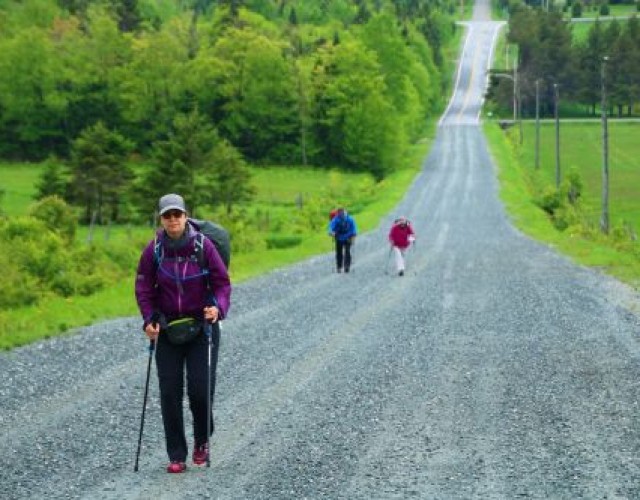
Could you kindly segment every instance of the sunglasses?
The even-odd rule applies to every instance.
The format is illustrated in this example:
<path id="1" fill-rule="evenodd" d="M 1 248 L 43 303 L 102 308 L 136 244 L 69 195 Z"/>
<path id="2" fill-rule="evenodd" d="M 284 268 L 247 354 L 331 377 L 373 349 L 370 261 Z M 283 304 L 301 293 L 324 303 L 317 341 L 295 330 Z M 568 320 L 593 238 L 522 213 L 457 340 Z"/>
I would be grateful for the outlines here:
<path id="1" fill-rule="evenodd" d="M 164 219 L 177 218 L 181 218 L 184 214 L 184 212 L 177 210 L 171 210 L 162 214 L 162 218 Z"/>

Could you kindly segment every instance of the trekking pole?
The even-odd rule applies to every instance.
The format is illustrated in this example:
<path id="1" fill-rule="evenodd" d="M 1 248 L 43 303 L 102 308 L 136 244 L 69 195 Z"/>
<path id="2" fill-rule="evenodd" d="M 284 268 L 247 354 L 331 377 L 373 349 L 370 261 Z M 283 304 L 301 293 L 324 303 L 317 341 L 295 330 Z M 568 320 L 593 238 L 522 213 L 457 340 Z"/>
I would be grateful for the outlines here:
<path id="1" fill-rule="evenodd" d="M 138 468 L 144 424 L 146 407 L 147 403 L 148 392 L 149 386 L 150 372 L 154 349 L 155 349 L 155 340 L 150 340 L 149 347 L 149 355 L 146 378 L 144 394 L 143 405 L 140 424 L 139 437 L 137 446 L 137 450 L 134 468 L 134 472 L 138 472 L 139 466 Z"/>
<path id="2" fill-rule="evenodd" d="M 410 252 L 411 256 L 412 261 L 415 260 L 415 241 L 414 239 L 411 243 L 410 249 L 407 253 L 407 257 L 408 256 Z M 414 269 L 413 274 L 416 275 L 416 271 Z"/>
<path id="3" fill-rule="evenodd" d="M 393 247 L 394 246 L 390 245 L 388 255 L 384 269 L 385 276 L 389 274 L 388 270 Z"/>
<path id="4" fill-rule="evenodd" d="M 212 323 L 206 320 L 204 329 L 208 344 L 207 382 L 207 413 L 206 417 L 207 421 L 206 439 L 207 447 L 206 467 L 210 468 L 210 456 L 211 452 L 210 447 L 211 421 L 211 374 L 212 352 Z"/>
<path id="5" fill-rule="evenodd" d="M 355 255 L 354 249 L 355 247 L 355 238 L 352 238 L 351 242 L 349 246 L 350 258 L 350 271 L 353 272 L 354 255 Z"/>

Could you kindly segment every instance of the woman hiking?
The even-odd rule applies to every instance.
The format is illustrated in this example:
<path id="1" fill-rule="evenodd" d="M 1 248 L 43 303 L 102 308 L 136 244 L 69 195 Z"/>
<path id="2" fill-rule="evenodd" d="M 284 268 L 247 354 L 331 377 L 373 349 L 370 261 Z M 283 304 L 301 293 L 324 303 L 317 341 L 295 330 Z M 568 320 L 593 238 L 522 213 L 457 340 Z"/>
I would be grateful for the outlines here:
<path id="1" fill-rule="evenodd" d="M 209 462 L 209 440 L 214 428 L 211 402 L 215 391 L 215 378 L 220 336 L 219 321 L 226 317 L 230 304 L 231 284 L 226 268 L 214 244 L 200 233 L 188 221 L 184 199 L 179 194 L 168 194 L 160 198 L 158 206 L 162 227 L 143 251 L 138 266 L 135 287 L 136 298 L 144 322 L 143 329 L 150 341 L 156 344 L 155 358 L 159 383 L 161 408 L 168 459 L 167 473 L 181 473 L 185 471 L 188 452 L 183 413 L 184 373 L 186 368 L 187 391 L 193 422 L 193 442 L 192 461 L 197 467 Z M 204 334 L 205 322 L 211 324 L 210 339 Z"/>
<path id="2" fill-rule="evenodd" d="M 405 255 L 406 251 L 415 240 L 415 234 L 413 229 L 406 217 L 402 216 L 395 220 L 389 232 L 388 238 L 393 252 L 395 256 L 396 267 L 399 276 L 403 276 L 405 271 Z"/>

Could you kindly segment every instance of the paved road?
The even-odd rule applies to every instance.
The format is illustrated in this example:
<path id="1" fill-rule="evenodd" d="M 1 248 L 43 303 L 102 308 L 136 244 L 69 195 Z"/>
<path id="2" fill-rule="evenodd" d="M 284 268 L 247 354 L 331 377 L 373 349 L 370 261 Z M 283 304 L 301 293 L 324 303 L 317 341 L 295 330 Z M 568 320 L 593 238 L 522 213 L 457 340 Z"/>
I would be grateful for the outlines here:
<path id="1" fill-rule="evenodd" d="M 455 96 L 443 118 L 433 150 L 406 198 L 378 229 L 358 239 L 352 274 L 334 274 L 330 255 L 324 255 L 235 287 L 232 315 L 224 327 L 216 405 L 217 425 L 212 466 L 176 477 L 166 474 L 155 379 L 152 385 L 140 472 L 132 473 L 147 355 L 137 320 L 125 318 L 85 329 L 70 337 L 48 341 L 1 355 L 0 462 L 4 498 L 165 499 L 389 499 L 640 498 L 640 431 L 638 409 L 640 330 L 639 297 L 617 282 L 580 267 L 515 231 L 498 200 L 495 170 L 477 122 L 486 64 L 498 25 L 488 21 L 486 4 L 481 2 L 469 27 Z M 385 236 L 392 218 L 402 212 L 413 220 L 419 238 L 409 257 L 408 273 L 402 278 L 390 271 Z"/>

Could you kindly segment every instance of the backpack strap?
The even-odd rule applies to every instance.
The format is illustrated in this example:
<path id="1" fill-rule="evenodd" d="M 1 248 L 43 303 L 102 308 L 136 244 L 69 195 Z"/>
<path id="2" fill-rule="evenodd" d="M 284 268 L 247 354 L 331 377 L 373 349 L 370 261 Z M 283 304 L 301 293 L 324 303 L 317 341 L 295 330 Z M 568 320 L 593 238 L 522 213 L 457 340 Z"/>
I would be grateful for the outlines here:
<path id="1" fill-rule="evenodd" d="M 195 255 L 201 270 L 201 275 L 205 280 L 208 291 L 207 305 L 218 307 L 216 298 L 211 289 L 209 282 L 205 277 L 210 274 L 209 269 L 205 260 L 204 251 L 204 240 L 205 236 L 202 232 L 198 231 L 194 243 Z"/>
<path id="2" fill-rule="evenodd" d="M 204 256 L 204 240 L 205 236 L 202 232 L 198 232 L 195 239 L 194 243 L 194 247 L 196 259 L 201 269 L 203 275 L 209 274 L 209 270 Z"/>
<path id="3" fill-rule="evenodd" d="M 154 254 L 154 263 L 156 267 L 156 268 L 160 267 L 160 264 L 164 255 L 163 254 L 163 248 L 161 239 L 156 235 L 154 241 L 153 256 Z"/>

